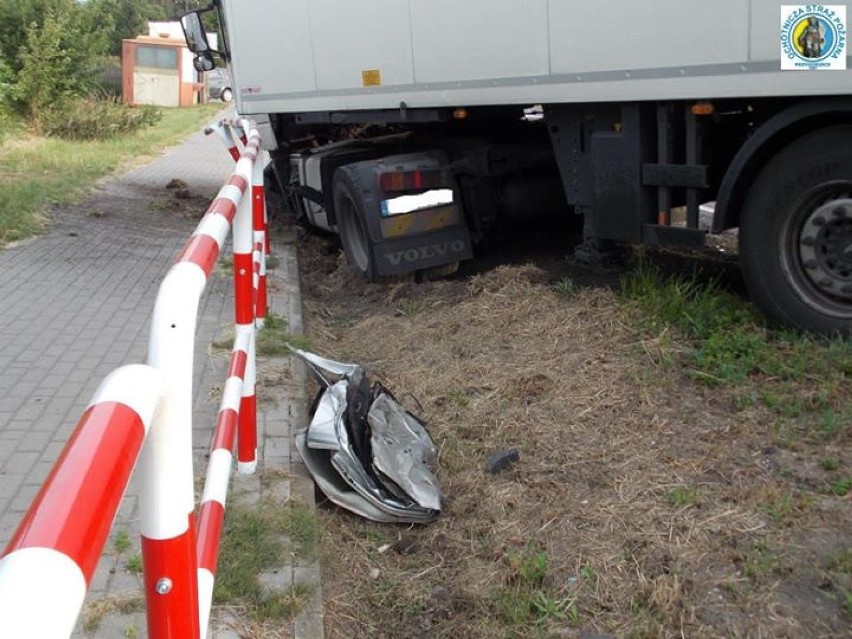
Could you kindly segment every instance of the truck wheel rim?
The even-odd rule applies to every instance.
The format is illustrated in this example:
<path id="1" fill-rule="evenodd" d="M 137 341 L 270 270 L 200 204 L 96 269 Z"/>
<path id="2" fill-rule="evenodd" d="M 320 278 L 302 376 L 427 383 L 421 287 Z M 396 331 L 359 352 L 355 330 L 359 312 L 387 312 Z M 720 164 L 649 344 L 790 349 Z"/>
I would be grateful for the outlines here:
<path id="1" fill-rule="evenodd" d="M 820 185 L 801 198 L 792 215 L 788 216 L 786 227 L 782 236 L 782 258 L 787 277 L 801 298 L 814 309 L 834 317 L 852 318 L 852 184 L 846 181 Z"/>

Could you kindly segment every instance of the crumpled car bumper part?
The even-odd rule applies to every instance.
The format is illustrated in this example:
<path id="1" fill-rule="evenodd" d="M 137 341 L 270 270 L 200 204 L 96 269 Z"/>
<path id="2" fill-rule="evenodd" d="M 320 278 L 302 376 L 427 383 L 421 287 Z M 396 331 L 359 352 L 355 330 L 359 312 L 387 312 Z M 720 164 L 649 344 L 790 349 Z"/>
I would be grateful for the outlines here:
<path id="1" fill-rule="evenodd" d="M 359 365 L 337 362 L 294 348 L 294 353 L 305 361 L 314 373 L 322 387 L 314 405 L 309 426 L 296 435 L 296 445 L 308 470 L 321 490 L 332 502 L 361 516 L 378 522 L 427 523 L 437 518 L 442 506 L 442 492 L 434 472 L 437 464 L 437 449 L 424 423 L 398 403 L 390 392 L 379 383 L 367 384 L 366 371 Z"/>

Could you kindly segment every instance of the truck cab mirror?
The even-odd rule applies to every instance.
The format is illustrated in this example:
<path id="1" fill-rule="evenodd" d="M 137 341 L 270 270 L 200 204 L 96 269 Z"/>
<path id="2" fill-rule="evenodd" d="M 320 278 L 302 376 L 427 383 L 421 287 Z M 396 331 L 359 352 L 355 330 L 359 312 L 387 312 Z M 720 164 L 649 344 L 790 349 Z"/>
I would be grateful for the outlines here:
<path id="1" fill-rule="evenodd" d="M 198 53 L 193 60 L 194 69 L 199 72 L 207 72 L 213 70 L 216 66 L 212 53 L 209 51 L 203 51 Z"/>
<path id="2" fill-rule="evenodd" d="M 207 40 L 206 34 L 199 11 L 194 11 L 184 15 L 180 21 L 189 50 L 196 54 L 209 53 L 211 49 Z M 197 62 L 195 67 L 198 68 Z"/>

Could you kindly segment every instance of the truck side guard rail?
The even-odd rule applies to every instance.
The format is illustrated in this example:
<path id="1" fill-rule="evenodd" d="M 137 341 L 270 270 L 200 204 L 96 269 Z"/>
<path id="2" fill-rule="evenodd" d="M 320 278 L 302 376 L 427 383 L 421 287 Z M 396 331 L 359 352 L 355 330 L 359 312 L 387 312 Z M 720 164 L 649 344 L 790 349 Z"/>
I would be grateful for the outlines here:
<path id="1" fill-rule="evenodd" d="M 262 182 L 264 158 L 257 129 L 245 119 L 218 127 L 240 127 L 244 148 L 236 153 L 236 169 L 218 193 L 161 284 L 152 317 L 147 364 L 121 366 L 105 378 L 0 558 L 0 637 L 70 637 L 135 464 L 139 460 L 141 536 L 148 634 L 153 639 L 206 637 L 235 439 L 239 473 L 254 473 L 257 463 L 255 376 L 255 333 L 265 314 L 265 289 L 261 315 L 259 287 L 268 251 Z M 200 509 L 196 518 L 192 445 L 192 385 L 194 341 L 199 300 L 232 227 L 234 260 L 235 339 L 214 434 Z"/>

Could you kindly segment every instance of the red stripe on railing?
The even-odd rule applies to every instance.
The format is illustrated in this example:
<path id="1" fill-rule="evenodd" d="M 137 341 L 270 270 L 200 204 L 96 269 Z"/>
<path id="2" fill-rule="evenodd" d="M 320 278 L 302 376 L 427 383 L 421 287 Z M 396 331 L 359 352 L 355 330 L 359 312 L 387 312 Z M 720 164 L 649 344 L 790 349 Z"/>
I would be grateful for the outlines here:
<path id="1" fill-rule="evenodd" d="M 240 152 L 236 146 L 233 146 L 228 149 L 230 154 L 235 161 L 239 160 L 240 156 Z"/>
<path id="2" fill-rule="evenodd" d="M 244 378 L 247 360 L 247 352 L 240 350 L 232 352 L 229 368 L 226 379 L 232 377 L 237 377 Z"/>
<path id="3" fill-rule="evenodd" d="M 209 570 L 215 576 L 224 518 L 224 506 L 217 501 L 211 500 L 201 504 L 198 517 L 199 525 L 197 545 L 198 567 Z"/>
<path id="4" fill-rule="evenodd" d="M 267 294 L 266 275 L 259 275 L 259 283 L 256 302 L 256 314 L 258 318 L 265 319 L 267 315 L 267 311 L 268 301 Z"/>
<path id="5" fill-rule="evenodd" d="M 206 275 L 209 276 L 214 266 L 219 254 L 219 247 L 215 239 L 208 235 L 198 235 L 192 237 L 187 243 L 177 259 L 176 262 L 190 262 L 200 266 Z"/>
<path id="6" fill-rule="evenodd" d="M 256 395 L 252 395 L 242 397 L 240 407 L 238 423 L 239 423 L 238 444 L 238 461 L 246 463 L 255 461 L 255 452 L 257 448 L 257 438 L 255 418 L 256 412 Z"/>
<path id="7" fill-rule="evenodd" d="M 192 638 L 200 636 L 200 621 L 198 615 L 197 563 L 195 542 L 194 518 L 194 513 L 188 517 L 188 530 L 184 533 L 171 539 L 159 540 L 142 537 L 142 551 L 144 559 L 144 577 L 146 593 L 146 612 L 149 636 L 159 638 Z"/>
<path id="8" fill-rule="evenodd" d="M 220 411 L 214 433 L 214 437 L 211 446 L 211 452 L 218 449 L 233 450 L 235 436 L 237 428 L 238 418 L 238 413 L 230 408 Z"/>
<path id="9" fill-rule="evenodd" d="M 227 184 L 233 186 L 237 187 L 240 191 L 244 193 L 248 186 L 248 182 L 245 178 L 237 174 L 233 174 L 230 178 Z"/>
<path id="10" fill-rule="evenodd" d="M 224 198 L 216 198 L 211 204 L 207 211 L 207 215 L 218 214 L 222 216 L 230 223 L 232 223 L 236 213 L 237 207 L 230 199 Z"/>
<path id="11" fill-rule="evenodd" d="M 83 572 L 88 587 L 144 438 L 145 430 L 139 415 L 126 405 L 115 402 L 102 402 L 86 410 L 52 470 L 9 543 L 3 555 L 26 547 L 43 547 L 55 549 L 73 559 Z"/>
<path id="12" fill-rule="evenodd" d="M 263 230 L 264 220 L 264 189 L 263 185 L 252 185 L 253 225 L 255 230 Z"/>
<path id="13" fill-rule="evenodd" d="M 254 320 L 252 275 L 253 271 L 253 261 L 251 253 L 241 254 L 235 253 L 233 259 L 235 287 L 235 318 L 237 324 L 253 324 Z"/>

